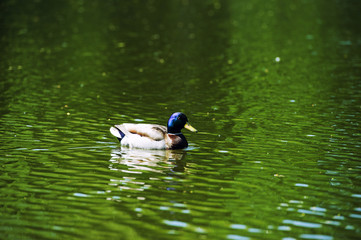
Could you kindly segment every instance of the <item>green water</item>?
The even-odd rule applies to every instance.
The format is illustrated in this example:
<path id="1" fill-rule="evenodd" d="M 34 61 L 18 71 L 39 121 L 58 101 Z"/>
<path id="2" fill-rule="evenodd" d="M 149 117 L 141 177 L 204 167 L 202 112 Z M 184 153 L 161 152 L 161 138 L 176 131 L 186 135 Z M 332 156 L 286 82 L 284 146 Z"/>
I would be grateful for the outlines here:
<path id="1" fill-rule="evenodd" d="M 237 240 L 260 239 L 313 239 L 317 240 L 358 239 L 361 234 L 361 133 L 360 129 L 361 103 L 361 2 L 355 0 L 339 1 L 311 0 L 289 1 L 278 0 L 182 1 L 85 1 L 5 0 L 0 2 L 0 187 L 0 239 L 224 239 Z M 199 133 L 184 132 L 190 144 L 188 149 L 177 151 L 123 150 L 108 130 L 111 125 L 126 122 L 135 122 L 165 124 L 171 113 L 182 110 Z"/>

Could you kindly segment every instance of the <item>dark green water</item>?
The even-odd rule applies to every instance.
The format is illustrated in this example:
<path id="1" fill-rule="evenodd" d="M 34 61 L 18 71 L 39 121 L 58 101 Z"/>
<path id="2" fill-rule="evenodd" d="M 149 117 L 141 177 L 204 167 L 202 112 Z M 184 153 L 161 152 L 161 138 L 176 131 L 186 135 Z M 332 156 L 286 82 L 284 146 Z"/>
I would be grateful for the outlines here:
<path id="1" fill-rule="evenodd" d="M 85 1 L 5 0 L 0 2 L 0 185 L 0 239 L 224 239 L 237 240 L 260 239 L 313 239 L 317 240 L 358 239 L 361 234 L 361 30 L 361 2 L 356 0 L 338 1 L 315 0 L 291 1 L 274 0 L 214 1 Z M 191 145 L 188 149 L 177 151 L 122 150 L 109 132 L 110 125 L 126 122 L 137 122 L 165 124 L 171 112 L 184 111 L 199 134 L 183 131 Z"/>

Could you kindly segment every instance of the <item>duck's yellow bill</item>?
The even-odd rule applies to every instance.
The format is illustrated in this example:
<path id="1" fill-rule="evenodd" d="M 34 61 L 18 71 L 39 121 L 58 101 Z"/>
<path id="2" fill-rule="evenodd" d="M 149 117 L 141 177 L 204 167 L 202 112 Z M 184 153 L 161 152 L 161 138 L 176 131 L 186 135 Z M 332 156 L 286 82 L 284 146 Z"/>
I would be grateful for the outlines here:
<path id="1" fill-rule="evenodd" d="M 184 126 L 184 129 L 185 127 L 188 131 L 189 130 L 193 132 L 197 132 L 198 131 L 187 122 Z"/>

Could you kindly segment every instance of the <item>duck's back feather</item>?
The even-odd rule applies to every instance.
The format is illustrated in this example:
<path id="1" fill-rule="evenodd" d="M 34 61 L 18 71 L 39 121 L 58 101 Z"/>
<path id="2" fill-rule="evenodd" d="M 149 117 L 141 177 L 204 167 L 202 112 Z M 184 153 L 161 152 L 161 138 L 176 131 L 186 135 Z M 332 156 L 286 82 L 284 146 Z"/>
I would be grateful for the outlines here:
<path id="1" fill-rule="evenodd" d="M 115 127 L 119 129 L 121 131 L 128 137 L 128 136 L 137 135 L 140 137 L 147 137 L 153 140 L 158 141 L 164 140 L 165 136 L 167 133 L 167 129 L 165 126 L 153 124 L 141 124 L 126 123 L 119 125 L 115 125 Z"/>

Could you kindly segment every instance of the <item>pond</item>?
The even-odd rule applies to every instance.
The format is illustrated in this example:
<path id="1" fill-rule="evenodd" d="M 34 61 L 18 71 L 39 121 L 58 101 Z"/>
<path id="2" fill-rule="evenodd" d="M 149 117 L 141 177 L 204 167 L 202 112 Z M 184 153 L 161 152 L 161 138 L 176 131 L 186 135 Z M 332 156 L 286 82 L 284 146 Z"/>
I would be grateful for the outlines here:
<path id="1" fill-rule="evenodd" d="M 284 1 L 280 0 L 132 1 L 85 1 L 5 0 L 0 2 L 0 59 L 0 185 L 0 239 L 223 239 L 238 240 L 261 239 L 313 239 L 317 240 L 358 239 L 361 233 L 361 128 L 361 32 L 359 27 L 361 3 L 357 1 L 317 0 Z M 184 112 L 198 133 L 182 130 L 190 145 L 184 150 L 147 150 L 122 148 L 108 130 L 112 125 L 126 122 L 165 124 L 172 112 Z"/>

